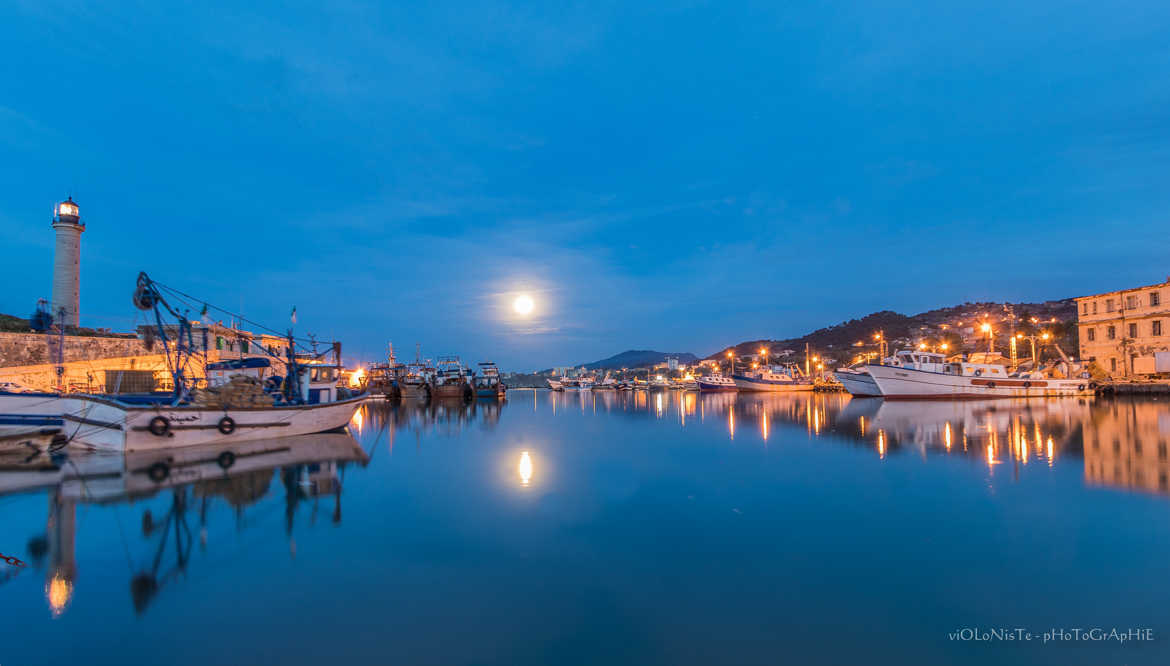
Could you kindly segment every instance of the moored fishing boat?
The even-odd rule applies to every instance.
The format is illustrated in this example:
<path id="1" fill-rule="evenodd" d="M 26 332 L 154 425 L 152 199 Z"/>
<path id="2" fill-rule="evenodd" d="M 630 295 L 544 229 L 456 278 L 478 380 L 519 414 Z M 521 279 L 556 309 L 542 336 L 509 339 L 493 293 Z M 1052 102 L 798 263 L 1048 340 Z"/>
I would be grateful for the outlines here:
<path id="1" fill-rule="evenodd" d="M 431 397 L 441 399 L 456 398 L 469 400 L 474 395 L 470 384 L 467 371 L 458 356 L 439 357 L 433 381 L 431 383 Z"/>
<path id="2" fill-rule="evenodd" d="M 616 383 L 611 373 L 607 373 L 604 378 L 594 383 L 591 388 L 596 391 L 603 390 L 612 390 L 616 389 Z"/>
<path id="3" fill-rule="evenodd" d="M 546 381 L 550 389 L 554 391 L 563 391 L 562 378 L 558 378 L 548 377 Z"/>
<path id="4" fill-rule="evenodd" d="M 399 390 L 403 399 L 426 399 L 430 397 L 431 382 L 434 375 L 434 369 L 427 362 L 417 361 L 405 366 L 405 370 L 399 380 Z"/>
<path id="5" fill-rule="evenodd" d="M 478 364 L 479 368 L 479 372 L 474 379 L 474 385 L 476 397 L 501 398 L 505 396 L 506 388 L 502 381 L 498 368 L 495 363 L 489 362 L 482 362 Z"/>
<path id="6" fill-rule="evenodd" d="M 193 365 L 190 322 L 166 301 L 159 285 L 141 272 L 133 302 L 141 310 L 154 312 L 158 337 L 167 356 L 174 384 L 174 392 L 137 395 L 99 395 L 71 394 L 61 399 L 63 420 L 71 443 L 89 448 L 122 451 L 133 451 L 205 444 L 231 443 L 265 438 L 323 432 L 345 426 L 366 395 L 351 396 L 347 389 L 337 387 L 341 358 L 330 364 L 315 362 L 319 355 L 307 360 L 297 356 L 295 339 L 289 333 L 285 377 L 271 376 L 263 382 L 245 372 L 223 378 L 218 386 L 211 384 L 205 389 L 196 388 L 194 378 L 187 375 Z M 179 322 L 172 335 L 162 323 L 164 311 Z M 339 358 L 339 345 L 332 346 Z"/>
<path id="7" fill-rule="evenodd" d="M 1013 372 L 1003 363 L 958 361 L 948 362 L 943 354 L 903 351 L 895 355 L 896 365 L 869 365 L 864 368 L 875 381 L 883 397 L 889 399 L 926 399 L 1073 396 L 1087 396 L 1095 393 L 1095 387 L 1085 372 L 1079 377 L 1067 378 L 1050 371 Z"/>
<path id="8" fill-rule="evenodd" d="M 880 396 L 881 392 L 876 383 L 864 367 L 843 367 L 834 371 L 833 375 L 849 394 L 860 397 L 873 397 Z"/>
<path id="9" fill-rule="evenodd" d="M 719 373 L 709 375 L 701 376 L 695 379 L 700 392 L 724 392 L 737 391 L 738 389 L 734 380 L 730 377 Z"/>
<path id="10" fill-rule="evenodd" d="M 731 377 L 740 391 L 776 392 L 811 391 L 815 388 L 813 381 L 806 377 L 793 363 L 777 366 L 769 366 L 751 370 L 743 374 L 735 374 Z"/>

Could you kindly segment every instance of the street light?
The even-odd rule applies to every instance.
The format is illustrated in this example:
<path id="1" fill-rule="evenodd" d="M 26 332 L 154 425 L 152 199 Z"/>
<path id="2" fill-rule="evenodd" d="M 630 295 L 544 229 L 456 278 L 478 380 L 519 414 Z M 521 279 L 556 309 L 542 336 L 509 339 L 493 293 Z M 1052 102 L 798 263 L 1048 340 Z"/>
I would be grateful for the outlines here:
<path id="1" fill-rule="evenodd" d="M 1046 343 L 1051 336 L 1046 330 L 1039 335 L 1031 335 L 1023 336 L 1017 335 L 1017 337 L 1022 337 L 1028 339 L 1031 345 L 1031 352 L 1033 367 L 1033 371 L 1038 370 L 1038 359 L 1036 349 L 1036 339 L 1038 338 Z"/>
<path id="2" fill-rule="evenodd" d="M 981 331 L 987 334 L 988 338 L 988 352 L 989 354 L 994 352 L 992 328 L 990 324 L 984 321 L 980 328 Z"/>

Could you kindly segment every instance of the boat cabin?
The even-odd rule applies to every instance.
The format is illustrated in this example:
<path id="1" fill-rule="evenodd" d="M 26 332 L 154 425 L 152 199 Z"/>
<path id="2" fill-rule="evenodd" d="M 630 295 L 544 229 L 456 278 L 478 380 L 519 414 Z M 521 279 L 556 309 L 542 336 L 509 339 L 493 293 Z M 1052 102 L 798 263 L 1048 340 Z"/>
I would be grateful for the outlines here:
<path id="1" fill-rule="evenodd" d="M 896 353 L 892 365 L 923 371 L 947 373 L 954 371 L 949 369 L 945 355 L 940 353 L 904 350 Z"/>
<path id="2" fill-rule="evenodd" d="M 261 357 L 252 357 L 209 363 L 205 366 L 208 387 L 217 387 L 227 384 L 233 376 L 241 375 L 254 378 L 261 381 L 270 373 L 271 363 L 269 359 Z"/>
<path id="3" fill-rule="evenodd" d="M 479 372 L 474 379 L 475 388 L 491 388 L 498 387 L 500 383 L 500 375 L 499 370 L 495 363 L 489 362 L 479 362 Z"/>
<path id="4" fill-rule="evenodd" d="M 300 383 L 303 401 L 307 404 L 314 404 L 338 401 L 338 382 L 341 370 L 340 365 L 328 364 L 312 364 L 300 366 Z"/>

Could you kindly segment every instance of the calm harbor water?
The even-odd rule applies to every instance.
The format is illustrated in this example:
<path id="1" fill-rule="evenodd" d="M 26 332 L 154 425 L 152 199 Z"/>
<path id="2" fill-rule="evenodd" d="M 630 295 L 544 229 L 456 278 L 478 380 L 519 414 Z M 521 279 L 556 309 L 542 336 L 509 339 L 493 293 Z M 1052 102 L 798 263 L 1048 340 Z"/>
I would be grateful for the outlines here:
<path id="1" fill-rule="evenodd" d="M 559 394 L 516 390 L 506 402 L 396 407 L 371 403 L 355 416 L 350 432 L 274 441 L 242 456 L 226 474 L 212 459 L 184 460 L 161 485 L 137 471 L 149 460 L 73 454 L 59 466 L 9 455 L 0 460 L 0 552 L 28 562 L 21 570 L 0 562 L 0 664 L 298 664 L 389 662 L 412 664 L 1167 663 L 1170 659 L 1170 402 L 1146 399 L 899 403 L 837 395 Z M 1152 631 L 1152 641 L 1092 640 L 1088 630 L 1113 631 Z M 961 640 L 976 632 L 1031 631 L 1033 640 Z"/>

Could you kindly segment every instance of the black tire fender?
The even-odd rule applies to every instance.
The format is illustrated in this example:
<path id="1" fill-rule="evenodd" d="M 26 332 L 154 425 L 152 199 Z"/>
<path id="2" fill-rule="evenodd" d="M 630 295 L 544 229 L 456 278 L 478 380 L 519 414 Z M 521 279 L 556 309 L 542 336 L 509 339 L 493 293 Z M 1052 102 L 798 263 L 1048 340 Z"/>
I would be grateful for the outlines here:
<path id="1" fill-rule="evenodd" d="M 978 377 L 982 375 L 982 369 L 975 369 L 973 373 L 975 375 L 974 376 Z"/>
<path id="2" fill-rule="evenodd" d="M 170 421 L 165 417 L 160 415 L 152 418 L 149 423 L 148 430 L 154 435 L 159 437 L 166 436 L 170 430 Z"/>
<path id="3" fill-rule="evenodd" d="M 987 388 L 992 389 L 996 387 L 996 383 L 994 381 L 990 381 L 986 384 Z"/>
<path id="4" fill-rule="evenodd" d="M 217 429 L 221 434 L 228 435 L 232 434 L 236 429 L 236 422 L 229 416 L 226 415 L 220 419 L 217 424 Z"/>
<path id="5" fill-rule="evenodd" d="M 1031 383 L 1030 381 L 1026 381 L 1023 383 L 1023 387 L 1026 389 L 1031 387 Z"/>
<path id="6" fill-rule="evenodd" d="M 1078 391 L 1084 391 L 1086 387 L 1086 385 L 1084 384 L 1079 384 L 1078 387 Z"/>

